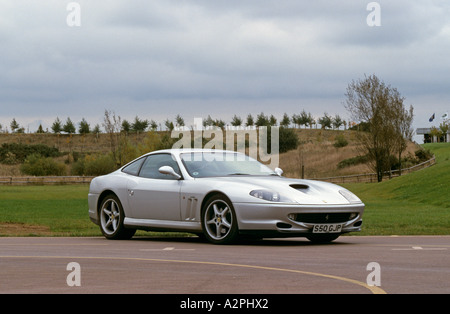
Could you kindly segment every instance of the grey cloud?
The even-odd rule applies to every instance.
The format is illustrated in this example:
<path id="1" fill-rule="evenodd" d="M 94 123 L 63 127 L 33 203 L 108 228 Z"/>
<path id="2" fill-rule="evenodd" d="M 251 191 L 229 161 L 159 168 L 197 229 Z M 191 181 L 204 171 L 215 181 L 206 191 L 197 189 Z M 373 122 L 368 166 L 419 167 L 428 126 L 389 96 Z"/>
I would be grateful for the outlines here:
<path id="1" fill-rule="evenodd" d="M 401 90 L 413 95 L 431 93 L 448 97 L 448 44 L 445 37 L 450 34 L 448 19 L 449 7 L 444 2 L 423 0 L 413 2 L 380 0 L 382 11 L 382 27 L 370 28 L 365 22 L 368 12 L 364 1 L 254 1 L 194 0 L 181 2 L 176 0 L 154 1 L 79 1 L 82 9 L 81 27 L 70 28 L 65 23 L 66 3 L 61 1 L 35 2 L 17 0 L 0 4 L 0 44 L 3 48 L 0 52 L 0 116 L 11 116 L 13 103 L 15 112 L 34 114 L 32 109 L 40 106 L 39 113 L 50 115 L 56 113 L 62 117 L 78 110 L 102 113 L 105 108 L 133 108 L 134 113 L 157 111 L 163 117 L 178 111 L 205 112 L 205 108 L 220 111 L 226 102 L 234 110 L 252 108 L 263 109 L 262 105 L 284 111 L 302 105 L 314 104 L 319 112 L 327 111 L 333 115 L 334 104 L 340 104 L 347 84 L 353 79 L 374 73 Z"/>

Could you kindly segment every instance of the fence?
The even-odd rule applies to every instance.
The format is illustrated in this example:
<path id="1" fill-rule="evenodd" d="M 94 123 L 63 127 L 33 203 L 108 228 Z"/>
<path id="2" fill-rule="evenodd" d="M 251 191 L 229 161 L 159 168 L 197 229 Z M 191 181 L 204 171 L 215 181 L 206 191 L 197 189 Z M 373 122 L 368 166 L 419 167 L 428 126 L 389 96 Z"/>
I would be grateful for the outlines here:
<path id="1" fill-rule="evenodd" d="M 31 184 L 40 185 L 63 184 L 86 184 L 90 183 L 94 176 L 46 176 L 36 177 L 30 176 L 22 177 L 4 176 L 0 178 L 0 185 L 24 185 Z M 361 174 L 345 176 L 318 178 L 314 178 L 311 180 L 316 180 L 325 181 L 338 184 L 349 183 L 360 183 L 377 182 L 377 175 L 374 173 L 370 173 L 366 174 Z M 435 157 L 431 158 L 431 159 L 411 167 L 400 170 L 395 170 L 390 172 L 386 172 L 385 176 L 389 178 L 397 177 L 404 174 L 420 170 L 431 166 L 435 164 Z"/>
<path id="2" fill-rule="evenodd" d="M 0 177 L 0 185 L 29 185 L 27 184 L 34 185 L 41 185 L 62 184 L 85 184 L 89 183 L 95 177 L 91 176 L 37 176 L 16 177 L 8 176 Z"/>
<path id="3" fill-rule="evenodd" d="M 331 177 L 312 179 L 315 180 L 324 181 L 338 184 L 349 183 L 363 183 L 378 182 L 378 178 L 376 173 L 368 173 L 366 174 L 361 174 L 345 176 Z M 383 176 L 389 178 L 389 179 L 413 172 L 430 167 L 436 163 L 435 157 L 431 158 L 431 159 L 421 163 L 408 168 L 406 168 L 399 170 L 394 170 L 389 172 L 385 172 Z"/>

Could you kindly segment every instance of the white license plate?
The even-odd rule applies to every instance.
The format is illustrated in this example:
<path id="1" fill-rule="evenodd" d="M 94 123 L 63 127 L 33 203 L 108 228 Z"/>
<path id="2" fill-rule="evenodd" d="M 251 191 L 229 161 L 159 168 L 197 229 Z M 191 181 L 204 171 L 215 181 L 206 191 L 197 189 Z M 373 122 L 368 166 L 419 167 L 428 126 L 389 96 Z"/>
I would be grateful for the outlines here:
<path id="1" fill-rule="evenodd" d="M 312 232 L 315 233 L 337 233 L 341 232 L 342 228 L 342 224 L 317 224 L 313 226 Z"/>

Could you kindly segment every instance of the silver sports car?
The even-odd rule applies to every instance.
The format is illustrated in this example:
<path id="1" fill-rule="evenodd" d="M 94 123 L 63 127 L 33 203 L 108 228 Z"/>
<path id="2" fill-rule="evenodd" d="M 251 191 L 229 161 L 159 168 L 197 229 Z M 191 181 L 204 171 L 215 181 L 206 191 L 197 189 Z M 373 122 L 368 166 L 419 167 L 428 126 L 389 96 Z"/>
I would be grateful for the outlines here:
<path id="1" fill-rule="evenodd" d="M 130 239 L 138 229 L 153 231 L 181 231 L 199 234 L 212 243 L 221 244 L 231 243 L 241 235 L 252 235 L 260 238 L 267 237 L 305 237 L 314 242 L 329 242 L 338 238 L 341 234 L 361 230 L 362 216 L 365 207 L 361 200 L 348 190 L 336 185 L 324 182 L 309 180 L 290 179 L 281 176 L 282 171 L 278 168 L 274 171 L 257 161 L 243 154 L 231 151 L 194 149 L 174 149 L 151 152 L 140 157 L 110 174 L 94 178 L 91 183 L 88 198 L 90 219 L 99 226 L 103 235 L 109 239 Z"/>

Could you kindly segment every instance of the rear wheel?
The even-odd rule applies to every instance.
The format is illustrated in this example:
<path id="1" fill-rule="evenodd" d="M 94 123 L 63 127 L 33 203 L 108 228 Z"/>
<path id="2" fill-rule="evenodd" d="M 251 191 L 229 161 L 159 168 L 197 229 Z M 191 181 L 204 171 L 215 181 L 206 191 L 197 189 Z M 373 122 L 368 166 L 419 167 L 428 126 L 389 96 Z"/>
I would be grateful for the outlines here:
<path id="1" fill-rule="evenodd" d="M 110 194 L 102 201 L 101 206 L 99 211 L 100 221 L 100 228 L 103 235 L 108 239 L 130 239 L 135 234 L 136 230 L 134 229 L 128 229 L 123 226 L 123 221 L 125 217 L 123 209 L 120 201 L 114 194 Z"/>
<path id="2" fill-rule="evenodd" d="M 205 205 L 202 212 L 202 226 L 204 235 L 209 242 L 216 244 L 229 244 L 236 240 L 239 232 L 238 229 L 237 220 L 234 209 L 230 200 L 223 195 L 215 195 L 208 200 Z"/>

